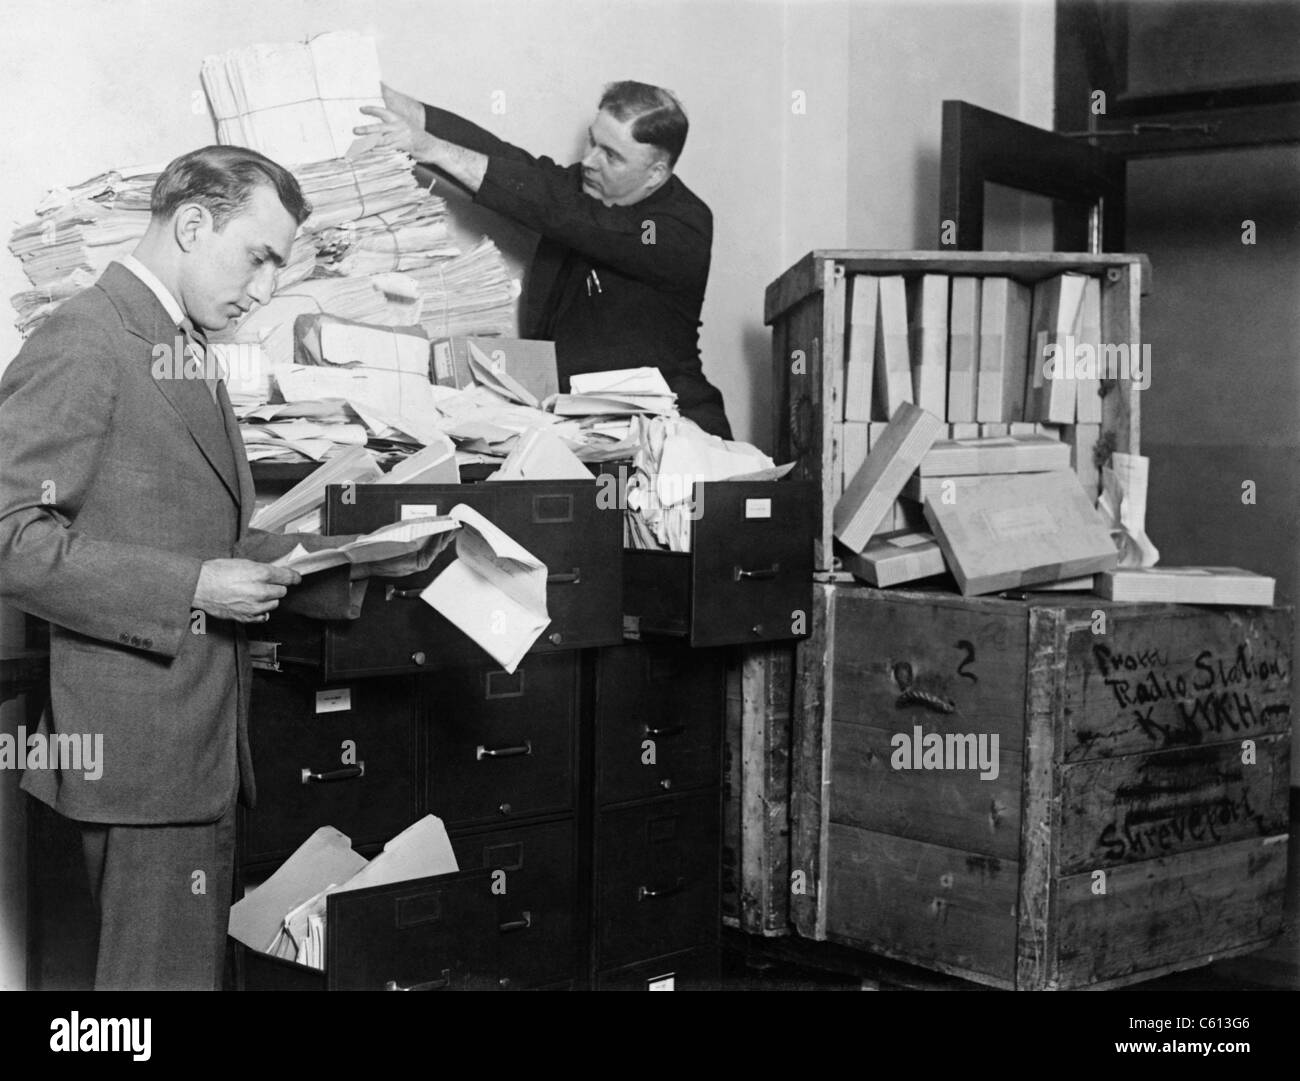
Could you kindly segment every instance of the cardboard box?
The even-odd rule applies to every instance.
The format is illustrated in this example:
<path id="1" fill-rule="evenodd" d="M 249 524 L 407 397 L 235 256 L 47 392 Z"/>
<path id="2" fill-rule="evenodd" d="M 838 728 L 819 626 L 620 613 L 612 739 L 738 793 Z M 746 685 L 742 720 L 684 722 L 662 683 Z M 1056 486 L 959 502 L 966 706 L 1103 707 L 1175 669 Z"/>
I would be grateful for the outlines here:
<path id="1" fill-rule="evenodd" d="M 908 309 L 905 281 L 901 275 L 889 275 L 878 278 L 877 339 L 874 368 L 874 408 L 877 419 L 890 420 L 902 404 L 913 402 L 912 368 L 909 348 Z"/>
<path id="2" fill-rule="evenodd" d="M 968 276 L 954 276 L 951 281 L 951 300 L 949 320 L 949 340 L 947 418 L 951 422 L 974 422 L 976 418 L 977 365 L 980 345 L 980 278 Z"/>
<path id="3" fill-rule="evenodd" d="M 1274 602 L 1275 579 L 1237 568 L 1225 567 L 1157 567 L 1148 568 L 1128 568 L 1109 571 L 1099 576 L 1095 587 L 1098 595 L 1116 601 L 1239 606 L 1272 606 Z"/>
<path id="4" fill-rule="evenodd" d="M 1087 279 L 1086 275 L 1066 273 L 1037 283 L 1033 289 L 1032 342 L 1026 386 L 1024 418 L 1010 418 L 1052 423 L 1070 424 L 1075 421 L 1077 384 L 1073 374 L 1073 351 L 1071 344 L 1079 318 Z"/>
<path id="5" fill-rule="evenodd" d="M 899 409 L 857 473 L 847 483 L 843 494 L 834 506 L 833 535 L 852 551 L 861 552 L 898 497 L 908 478 L 915 470 L 944 427 L 938 417 L 910 403 L 905 403 Z"/>
<path id="6" fill-rule="evenodd" d="M 933 536 L 928 533 L 904 529 L 878 535 L 872 538 L 863 552 L 845 557 L 843 567 L 857 577 L 875 586 L 884 588 L 944 573 L 946 569 L 941 549 Z"/>
<path id="7" fill-rule="evenodd" d="M 949 277 L 943 274 L 924 274 L 910 286 L 911 337 L 910 341 L 914 402 L 941 419 L 946 416 L 948 352 Z"/>
<path id="8" fill-rule="evenodd" d="M 970 440 L 943 440 L 935 442 L 918 467 L 919 476 L 924 477 L 1041 472 L 1070 468 L 1070 446 L 1040 434 L 1019 437 L 995 437 Z"/>
<path id="9" fill-rule="evenodd" d="M 988 277 L 983 280 L 980 293 L 980 341 L 978 358 L 976 420 L 982 423 L 1005 423 L 1023 416 L 1028 361 L 1032 294 L 1029 287 L 1006 277 Z"/>
<path id="10" fill-rule="evenodd" d="M 1084 492 L 1074 472 L 1067 470 L 986 478 L 964 491 L 951 506 L 932 500 L 925 504 L 925 515 L 964 596 L 972 596 L 1113 570 L 1119 558 L 1106 524 Z"/>
<path id="11" fill-rule="evenodd" d="M 500 364 L 504 371 L 528 390 L 540 401 L 559 391 L 554 342 L 547 341 L 483 337 L 472 338 L 460 337 L 433 340 L 430 350 L 430 380 L 440 385 L 463 388 L 474 383 L 470 370 L 468 343 L 472 341 L 494 364 Z"/>
<path id="12" fill-rule="evenodd" d="M 877 333 L 879 290 L 877 279 L 869 275 L 855 275 L 853 279 L 843 401 L 843 419 L 847 422 L 869 422 L 872 417 L 872 394 Z"/>

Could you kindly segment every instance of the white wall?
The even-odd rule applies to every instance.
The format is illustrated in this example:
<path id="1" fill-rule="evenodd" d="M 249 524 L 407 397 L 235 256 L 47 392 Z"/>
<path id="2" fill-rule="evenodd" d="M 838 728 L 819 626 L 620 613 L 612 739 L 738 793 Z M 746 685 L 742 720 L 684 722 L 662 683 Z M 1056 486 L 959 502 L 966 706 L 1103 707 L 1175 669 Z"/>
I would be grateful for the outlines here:
<path id="1" fill-rule="evenodd" d="M 1048 129 L 1052 127 L 1054 8 L 1050 0 L 919 0 L 904 4 L 886 0 L 862 0 L 851 5 L 849 35 L 852 56 L 849 87 L 847 247 L 894 249 L 937 249 L 942 100 L 957 99 Z"/>

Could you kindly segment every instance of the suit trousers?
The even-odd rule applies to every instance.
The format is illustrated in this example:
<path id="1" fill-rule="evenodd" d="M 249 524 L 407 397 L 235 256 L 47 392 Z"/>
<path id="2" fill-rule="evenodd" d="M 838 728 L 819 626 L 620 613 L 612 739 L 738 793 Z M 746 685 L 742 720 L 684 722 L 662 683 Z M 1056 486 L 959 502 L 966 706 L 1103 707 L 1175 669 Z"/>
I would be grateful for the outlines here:
<path id="1" fill-rule="evenodd" d="M 221 990 L 222 983 L 235 853 L 236 793 L 232 792 L 226 812 L 215 822 L 183 825 L 122 825 L 79 822 L 91 893 L 101 920 L 95 983 L 96 990 Z"/>

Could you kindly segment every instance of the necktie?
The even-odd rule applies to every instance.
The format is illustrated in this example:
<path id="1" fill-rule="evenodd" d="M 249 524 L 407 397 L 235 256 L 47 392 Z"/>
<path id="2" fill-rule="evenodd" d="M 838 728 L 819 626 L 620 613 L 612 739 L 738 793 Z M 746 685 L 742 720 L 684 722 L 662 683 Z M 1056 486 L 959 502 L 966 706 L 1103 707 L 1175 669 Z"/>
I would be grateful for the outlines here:
<path id="1" fill-rule="evenodd" d="M 221 377 L 218 371 L 209 372 L 208 366 L 209 362 L 207 335 L 186 316 L 181 322 L 180 328 L 196 351 L 201 367 L 205 383 L 214 402 L 218 404 L 217 387 Z M 210 361 L 215 365 L 219 363 L 214 353 Z"/>

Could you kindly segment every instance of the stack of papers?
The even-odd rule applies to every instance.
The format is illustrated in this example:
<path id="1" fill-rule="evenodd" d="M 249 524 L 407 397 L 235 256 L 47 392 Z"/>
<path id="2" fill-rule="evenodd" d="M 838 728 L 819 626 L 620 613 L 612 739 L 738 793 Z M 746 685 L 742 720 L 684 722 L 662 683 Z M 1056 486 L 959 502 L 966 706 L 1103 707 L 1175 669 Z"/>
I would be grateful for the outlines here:
<path id="1" fill-rule="evenodd" d="M 453 258 L 461 254 L 449 236 L 445 202 L 421 190 L 421 200 L 397 211 L 370 215 L 323 231 L 317 236 L 318 266 L 326 273 L 359 276 L 395 271 L 407 271 L 431 266 L 437 260 Z"/>
<path id="2" fill-rule="evenodd" d="M 369 435 L 362 425 L 345 423 L 324 423 L 303 419 L 293 419 L 263 423 L 241 423 L 240 430 L 248 459 L 290 461 L 302 458 L 321 461 L 339 447 L 365 446 Z"/>
<path id="3" fill-rule="evenodd" d="M 570 393 L 556 395 L 547 403 L 557 415 L 574 416 L 650 414 L 655 415 L 676 415 L 676 396 L 671 390 L 659 369 L 652 367 L 642 367 L 579 374 L 570 377 Z"/>
<path id="4" fill-rule="evenodd" d="M 313 210 L 304 227 L 309 232 L 318 233 L 347 223 L 388 214 L 401 214 L 411 207 L 428 206 L 435 209 L 443 207 L 443 202 L 420 186 L 412 173 L 413 159 L 405 152 L 391 148 L 374 148 L 346 156 L 330 157 L 296 166 L 293 171 Z"/>
<path id="5" fill-rule="evenodd" d="M 374 38 L 345 30 L 318 35 L 307 42 L 253 45 L 204 58 L 200 76 L 217 123 L 219 143 L 253 148 L 280 162 L 290 164 L 342 157 L 355 139 L 353 132 L 361 105 L 383 106 L 380 70 Z"/>
<path id="6" fill-rule="evenodd" d="M 291 364 L 294 359 L 294 321 L 298 316 L 325 313 L 345 319 L 377 326 L 409 326 L 418 322 L 419 303 L 409 295 L 384 291 L 395 287 L 391 279 L 402 275 L 359 277 L 335 277 L 303 281 L 277 292 L 268 303 L 252 311 L 237 324 L 211 336 L 212 341 L 223 342 L 258 343 L 273 369 Z"/>
<path id="7" fill-rule="evenodd" d="M 470 251 L 451 259 L 435 261 L 426 266 L 412 269 L 405 275 L 415 282 L 422 309 L 419 319 L 431 338 L 470 336 L 513 335 L 515 328 L 515 299 L 519 293 L 518 283 L 510 278 L 503 258 L 493 242 L 484 236 Z"/>
<path id="8" fill-rule="evenodd" d="M 17 228 L 10 237 L 9 249 L 20 261 L 33 289 L 16 295 L 12 300 L 19 315 L 16 325 L 25 336 L 37 327 L 62 300 L 95 281 L 111 260 L 130 254 L 146 230 L 150 218 L 149 198 L 161 167 L 154 165 L 105 172 L 74 186 L 52 189 L 36 210 L 36 219 Z"/>
<path id="9" fill-rule="evenodd" d="M 331 484 L 376 482 L 383 474 L 371 453 L 362 447 L 352 447 L 327 461 L 274 502 L 256 511 L 250 522 L 250 527 L 271 532 L 319 532 L 321 527 L 321 509 L 324 504 L 326 487 Z"/>

